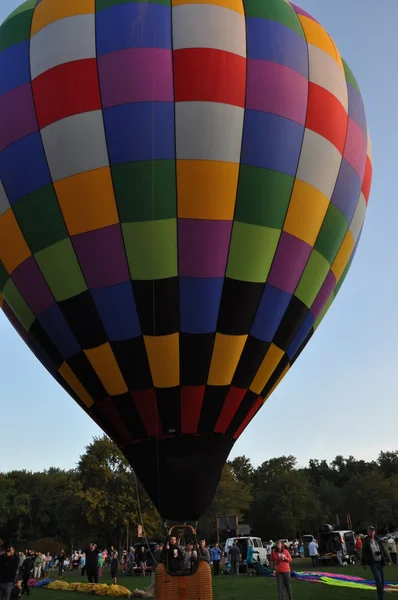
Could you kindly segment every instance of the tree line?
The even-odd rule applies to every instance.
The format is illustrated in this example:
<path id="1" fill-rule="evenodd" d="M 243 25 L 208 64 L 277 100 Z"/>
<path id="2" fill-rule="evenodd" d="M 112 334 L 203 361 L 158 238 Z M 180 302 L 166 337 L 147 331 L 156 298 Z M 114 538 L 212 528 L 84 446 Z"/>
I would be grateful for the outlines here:
<path id="1" fill-rule="evenodd" d="M 347 528 L 347 514 L 355 531 L 364 531 L 370 522 L 381 532 L 391 530 L 398 526 L 398 451 L 381 452 L 377 460 L 369 462 L 349 457 L 338 456 L 330 463 L 324 460 L 311 459 L 307 467 L 298 467 L 294 456 L 284 456 L 266 461 L 256 468 L 246 456 L 237 457 L 226 464 L 213 502 L 199 523 L 198 531 L 210 541 L 216 540 L 216 517 L 238 514 L 240 521 L 251 525 L 253 533 L 265 539 L 288 538 L 317 532 L 322 523 L 340 524 L 340 528 Z M 75 469 L 66 471 L 55 468 L 42 472 L 16 471 L 0 474 L 0 540 L 23 547 L 32 547 L 44 551 L 56 551 L 60 546 L 83 547 L 93 539 L 101 548 L 113 544 L 121 548 L 137 540 L 137 525 L 142 524 L 148 539 L 163 540 L 164 529 L 160 518 L 134 473 L 119 450 L 107 437 L 96 438 L 86 448 Z M 175 494 L 190 494 L 180 487 Z"/>

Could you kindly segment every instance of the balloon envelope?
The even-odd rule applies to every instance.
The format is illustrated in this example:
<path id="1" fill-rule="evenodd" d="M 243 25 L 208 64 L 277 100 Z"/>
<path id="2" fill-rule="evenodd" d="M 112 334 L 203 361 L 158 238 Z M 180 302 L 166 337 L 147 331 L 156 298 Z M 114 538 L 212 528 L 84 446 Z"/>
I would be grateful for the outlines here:
<path id="1" fill-rule="evenodd" d="M 358 85 L 326 31 L 309 14 L 285 0 L 156 0 L 149 2 L 122 0 L 28 0 L 3 23 L 0 30 L 0 295 L 5 314 L 42 363 L 76 401 L 124 451 L 163 517 L 179 520 L 198 519 L 212 499 L 222 467 L 234 443 L 303 349 L 341 286 L 356 249 L 366 210 L 371 180 L 371 153 L 363 104 Z"/>

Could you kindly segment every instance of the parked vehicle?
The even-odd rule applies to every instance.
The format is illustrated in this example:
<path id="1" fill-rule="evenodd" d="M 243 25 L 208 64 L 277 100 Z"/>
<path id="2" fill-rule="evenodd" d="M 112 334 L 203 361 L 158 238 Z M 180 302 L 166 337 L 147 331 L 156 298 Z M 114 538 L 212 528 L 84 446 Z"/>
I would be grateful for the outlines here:
<path id="1" fill-rule="evenodd" d="M 355 533 L 351 530 L 331 530 L 320 532 L 318 537 L 319 555 L 319 562 L 324 563 L 337 562 L 337 559 L 335 549 L 335 539 L 339 536 L 342 546 L 342 557 L 343 563 L 350 564 L 355 564 L 356 555 L 355 550 Z"/>
<path id="2" fill-rule="evenodd" d="M 228 553 L 235 540 L 237 540 L 239 545 L 242 556 L 242 560 L 245 561 L 246 560 L 248 547 L 251 546 L 258 552 L 257 559 L 262 565 L 268 566 L 267 552 L 260 538 L 256 537 L 246 536 L 240 536 L 242 537 L 228 538 L 226 542 L 224 550 L 226 557 L 228 557 Z"/>

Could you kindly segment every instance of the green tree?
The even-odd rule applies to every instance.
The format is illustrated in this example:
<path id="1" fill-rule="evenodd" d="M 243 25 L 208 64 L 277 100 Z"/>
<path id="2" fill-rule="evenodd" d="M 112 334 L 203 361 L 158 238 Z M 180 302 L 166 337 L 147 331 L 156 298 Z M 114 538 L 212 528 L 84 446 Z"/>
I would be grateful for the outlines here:
<path id="1" fill-rule="evenodd" d="M 280 465 L 285 465 L 285 469 L 275 470 L 276 462 L 272 463 L 272 473 L 260 466 L 260 470 L 268 472 L 264 485 L 257 491 L 250 510 L 250 522 L 254 528 L 255 533 L 265 539 L 280 537 L 293 537 L 301 533 L 311 533 L 317 528 L 322 511 L 318 500 L 311 486 L 308 478 L 305 474 L 290 468 L 292 461 L 282 461 Z"/>
<path id="2" fill-rule="evenodd" d="M 230 516 L 237 515 L 239 519 L 242 519 L 249 509 L 251 500 L 250 488 L 245 483 L 238 481 L 231 466 L 227 463 L 223 470 L 215 496 L 210 506 L 199 522 L 199 532 L 203 535 L 211 542 L 216 541 L 216 519 L 220 516 Z"/>
<path id="3" fill-rule="evenodd" d="M 91 444 L 86 447 L 86 452 L 80 459 L 77 470 L 81 487 L 78 493 L 78 502 L 87 521 L 98 533 L 100 540 L 107 544 L 114 544 L 119 547 L 126 543 L 127 529 L 131 532 L 135 531 L 138 524 L 142 522 L 145 532 L 148 537 L 159 534 L 160 522 L 159 516 L 122 453 L 107 436 L 95 439 Z"/>
<path id="4" fill-rule="evenodd" d="M 239 456 L 228 462 L 228 464 L 235 479 L 241 483 L 249 487 L 251 487 L 254 470 L 252 465 L 250 459 L 243 455 L 244 456 Z"/>

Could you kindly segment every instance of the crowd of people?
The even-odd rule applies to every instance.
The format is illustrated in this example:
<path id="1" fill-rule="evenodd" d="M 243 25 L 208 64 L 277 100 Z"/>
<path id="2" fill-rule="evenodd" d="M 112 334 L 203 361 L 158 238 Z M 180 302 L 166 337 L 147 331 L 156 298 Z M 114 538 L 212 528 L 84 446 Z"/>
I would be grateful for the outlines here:
<path id="1" fill-rule="evenodd" d="M 0 600 L 18 600 L 23 594 L 31 595 L 29 583 L 32 578 L 36 581 L 53 577 L 55 571 L 61 578 L 66 570 L 80 571 L 82 577 L 86 575 L 89 583 L 99 583 L 104 565 L 109 565 L 113 583 L 117 585 L 117 577 L 120 570 L 126 575 L 134 575 L 138 570 L 144 577 L 148 570 L 152 571 L 152 584 L 157 564 L 163 563 L 171 574 L 184 574 L 193 573 L 200 559 L 212 563 L 213 575 L 218 576 L 222 559 L 229 568 L 228 572 L 232 575 L 239 575 L 243 561 L 242 550 L 237 539 L 229 548 L 227 554 L 223 553 L 218 543 L 208 549 L 205 538 L 198 542 L 188 541 L 183 544 L 176 536 L 170 535 L 165 544 L 156 544 L 153 548 L 138 545 L 122 552 L 120 556 L 114 547 L 100 551 L 94 543 L 90 544 L 86 551 L 74 550 L 69 558 L 63 550 L 53 556 L 49 553 L 36 552 L 27 549 L 18 553 L 12 546 L 0 555 Z M 383 542 L 376 536 L 374 527 L 369 526 L 367 536 L 357 535 L 355 549 L 357 558 L 365 568 L 371 569 L 376 585 L 379 600 L 384 599 L 384 567 L 397 563 L 397 555 L 396 542 L 392 536 L 387 537 Z M 290 566 L 294 557 L 302 556 L 303 547 L 297 541 L 289 544 L 284 539 L 274 543 L 272 540 L 266 545 L 269 564 L 275 571 L 279 600 L 293 600 L 290 578 L 291 574 Z M 264 567 L 256 558 L 257 550 L 249 545 L 244 562 L 245 571 L 249 576 L 256 572 L 260 574 Z M 313 566 L 318 565 L 319 551 L 317 542 L 313 538 L 308 547 Z M 343 565 L 341 540 L 336 537 L 334 541 L 334 550 L 339 564 Z"/>

